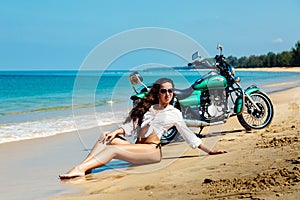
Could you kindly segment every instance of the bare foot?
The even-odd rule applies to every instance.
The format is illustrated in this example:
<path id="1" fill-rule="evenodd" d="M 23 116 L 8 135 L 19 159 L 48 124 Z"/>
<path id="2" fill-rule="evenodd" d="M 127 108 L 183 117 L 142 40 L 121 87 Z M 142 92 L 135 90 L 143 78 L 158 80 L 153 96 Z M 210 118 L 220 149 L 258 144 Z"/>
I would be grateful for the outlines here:
<path id="1" fill-rule="evenodd" d="M 72 178 L 85 176 L 85 172 L 80 170 L 78 166 L 75 167 L 68 172 L 69 173 L 59 175 L 60 179 L 68 179 Z"/>

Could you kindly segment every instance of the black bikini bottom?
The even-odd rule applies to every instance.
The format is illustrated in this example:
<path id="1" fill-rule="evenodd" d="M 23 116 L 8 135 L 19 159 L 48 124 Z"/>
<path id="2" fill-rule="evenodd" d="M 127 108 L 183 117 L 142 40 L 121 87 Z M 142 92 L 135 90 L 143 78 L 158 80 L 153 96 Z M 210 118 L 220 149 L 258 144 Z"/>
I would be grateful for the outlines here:
<path id="1" fill-rule="evenodd" d="M 145 144 L 155 144 L 157 146 L 155 147 L 161 149 L 161 145 L 162 147 L 161 143 L 158 143 L 150 142 Z"/>
<path id="2" fill-rule="evenodd" d="M 157 149 L 158 147 L 160 150 L 160 155 L 162 159 L 162 152 L 161 145 L 162 147 L 161 143 L 158 143 L 150 142 L 146 144 L 155 144 Z"/>

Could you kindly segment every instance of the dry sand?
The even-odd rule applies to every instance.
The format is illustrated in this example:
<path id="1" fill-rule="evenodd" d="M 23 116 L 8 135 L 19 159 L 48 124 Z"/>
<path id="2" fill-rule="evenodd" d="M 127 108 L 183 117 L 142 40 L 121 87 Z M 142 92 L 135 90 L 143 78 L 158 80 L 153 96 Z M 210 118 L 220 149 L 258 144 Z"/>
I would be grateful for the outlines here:
<path id="1" fill-rule="evenodd" d="M 226 148 L 230 153 L 213 156 L 206 155 L 197 150 L 190 149 L 184 142 L 171 144 L 163 147 L 163 162 L 153 165 L 135 166 L 122 170 L 116 170 L 90 174 L 83 178 L 77 178 L 63 182 L 69 186 L 82 189 L 82 192 L 55 198 L 56 200 L 101 199 L 111 200 L 116 199 L 179 199 L 237 199 L 241 198 L 252 199 L 300 199 L 300 87 L 276 93 L 269 95 L 274 103 L 275 115 L 270 127 L 257 131 L 245 132 L 234 117 L 223 126 L 205 128 L 204 133 L 207 137 L 203 139 L 205 143 L 216 148 Z"/>
<path id="2" fill-rule="evenodd" d="M 267 67 L 263 68 L 238 68 L 235 70 L 242 71 L 263 71 L 278 72 L 300 72 L 300 67 L 274 67 L 270 68 Z"/>

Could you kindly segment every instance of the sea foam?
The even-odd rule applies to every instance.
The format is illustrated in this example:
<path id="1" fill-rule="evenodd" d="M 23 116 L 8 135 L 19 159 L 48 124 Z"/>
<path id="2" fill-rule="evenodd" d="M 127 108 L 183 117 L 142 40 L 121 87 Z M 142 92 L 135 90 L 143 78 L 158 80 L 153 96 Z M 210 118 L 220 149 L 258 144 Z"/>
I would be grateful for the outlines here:
<path id="1" fill-rule="evenodd" d="M 89 114 L 63 116 L 52 118 L 48 118 L 30 121 L 21 122 L 15 123 L 10 123 L 0 124 L 0 143 L 3 143 L 17 141 L 36 138 L 46 137 L 68 132 L 79 130 L 77 129 L 83 130 L 99 126 L 103 126 L 113 124 L 115 123 L 118 124 L 122 123 L 127 112 L 121 111 L 115 112 L 98 112 L 93 114 Z"/>

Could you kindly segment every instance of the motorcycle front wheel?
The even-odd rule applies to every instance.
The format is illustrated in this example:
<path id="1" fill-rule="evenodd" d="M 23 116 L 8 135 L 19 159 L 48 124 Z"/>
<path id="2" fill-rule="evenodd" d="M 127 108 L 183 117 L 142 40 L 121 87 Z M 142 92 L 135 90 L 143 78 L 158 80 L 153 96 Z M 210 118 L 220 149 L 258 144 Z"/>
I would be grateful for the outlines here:
<path id="1" fill-rule="evenodd" d="M 253 100 L 259 109 L 259 110 L 255 108 L 255 107 L 248 98 L 245 98 L 245 103 L 244 108 L 242 113 L 237 116 L 238 119 L 240 123 L 246 130 L 257 129 L 262 129 L 268 126 L 271 122 L 273 118 L 274 112 L 273 106 L 271 101 L 265 93 L 258 91 L 251 93 L 250 95 Z"/>

